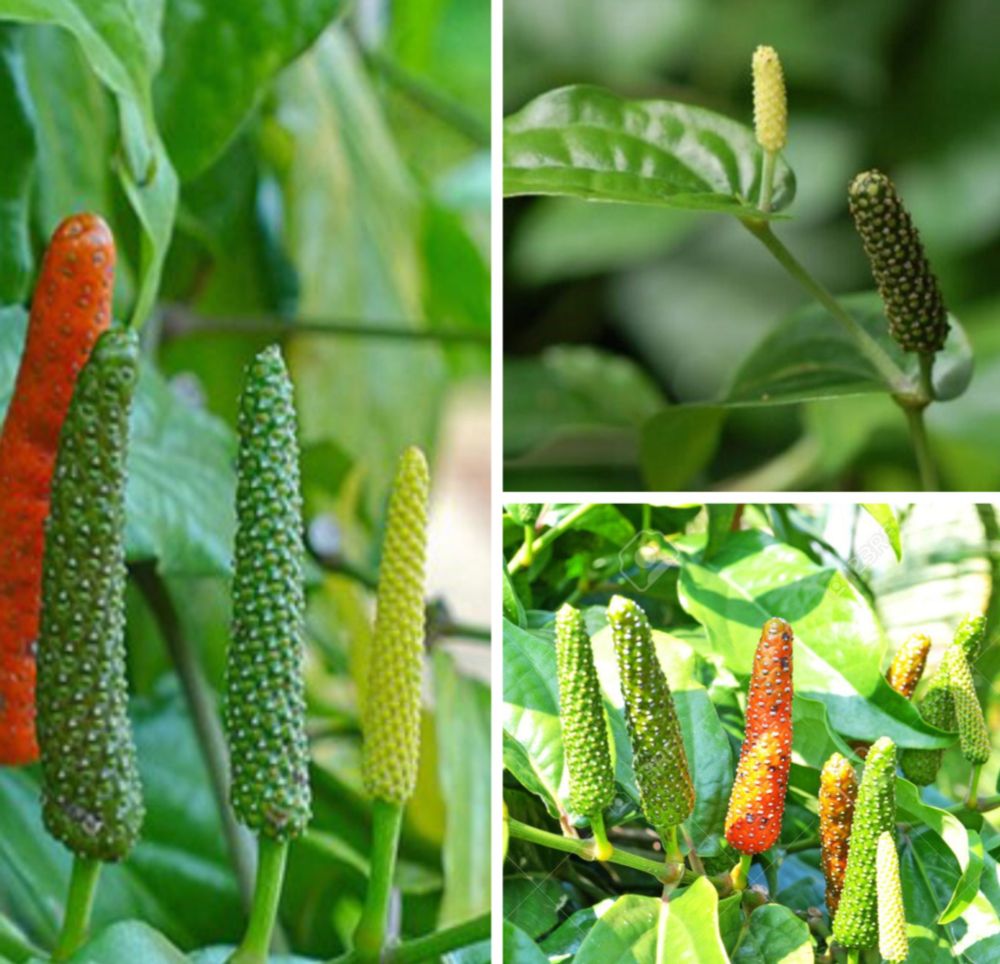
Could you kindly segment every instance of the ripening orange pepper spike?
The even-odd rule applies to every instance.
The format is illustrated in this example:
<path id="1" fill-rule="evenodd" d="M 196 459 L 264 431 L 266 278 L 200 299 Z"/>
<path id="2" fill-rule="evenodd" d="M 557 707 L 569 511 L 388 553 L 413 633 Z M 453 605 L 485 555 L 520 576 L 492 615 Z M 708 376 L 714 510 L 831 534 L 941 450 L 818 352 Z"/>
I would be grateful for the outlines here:
<path id="1" fill-rule="evenodd" d="M 891 687 L 907 699 L 911 698 L 923 674 L 932 641 L 925 634 L 914 633 L 897 649 L 885 678 Z"/>
<path id="2" fill-rule="evenodd" d="M 858 787 L 857 777 L 854 768 L 842 754 L 834 752 L 826 762 L 820 774 L 819 811 L 822 868 L 826 882 L 826 902 L 831 920 L 835 916 L 842 890 L 848 855 L 849 841 Z"/>
<path id="3" fill-rule="evenodd" d="M 0 599 L 0 765 L 21 765 L 36 761 L 38 754 L 35 731 L 35 645 L 39 627 L 44 523 L 48 512 L 51 481 L 61 430 L 77 379 L 99 336 L 110 325 L 116 254 L 112 232 L 97 214 L 78 214 L 65 219 L 54 232 L 42 263 L 33 298 L 26 340 L 11 400 L 0 437 Z"/>
<path id="4" fill-rule="evenodd" d="M 745 735 L 725 823 L 725 838 L 737 850 L 746 854 L 760 853 L 774 845 L 780 834 L 791 758 L 792 740 L 792 658 L 793 632 L 788 623 L 780 619 L 770 619 L 764 626 L 755 655 L 747 702 Z"/>

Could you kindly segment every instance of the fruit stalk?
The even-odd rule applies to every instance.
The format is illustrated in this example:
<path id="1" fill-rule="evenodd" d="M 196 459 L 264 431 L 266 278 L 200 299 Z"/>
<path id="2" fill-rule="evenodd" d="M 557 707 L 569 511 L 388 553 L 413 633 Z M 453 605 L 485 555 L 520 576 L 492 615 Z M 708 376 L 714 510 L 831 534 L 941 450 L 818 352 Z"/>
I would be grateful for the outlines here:
<path id="1" fill-rule="evenodd" d="M 725 837 L 733 847 L 744 854 L 760 853 L 774 845 L 780 834 L 791 758 L 792 730 L 791 716 L 793 632 L 787 621 L 774 618 L 765 623 L 756 649 L 747 702 L 745 735 L 725 823 Z"/>
<path id="2" fill-rule="evenodd" d="M 65 219 L 55 231 L 46 252 L 35 289 L 25 344 L 13 393 L 0 436 L 0 606 L 0 765 L 22 765 L 36 761 L 39 754 L 35 730 L 36 641 L 39 635 L 44 531 L 60 434 L 80 372 L 90 356 L 97 339 L 110 323 L 115 259 L 115 245 L 108 226 L 96 215 L 82 214 Z"/>

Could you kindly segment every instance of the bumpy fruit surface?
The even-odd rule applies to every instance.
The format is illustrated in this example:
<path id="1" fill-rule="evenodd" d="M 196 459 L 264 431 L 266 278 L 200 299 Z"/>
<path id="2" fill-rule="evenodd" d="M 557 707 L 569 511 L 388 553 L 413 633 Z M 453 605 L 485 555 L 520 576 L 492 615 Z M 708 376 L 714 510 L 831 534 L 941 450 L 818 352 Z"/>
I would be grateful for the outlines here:
<path id="1" fill-rule="evenodd" d="M 909 637 L 899 648 L 895 654 L 886 676 L 887 681 L 892 688 L 906 698 L 911 698 L 924 671 L 931 644 L 929 637 L 923 634 L 917 633 Z"/>
<path id="2" fill-rule="evenodd" d="M 946 654 L 945 658 L 962 753 L 966 760 L 975 765 L 982 765 L 988 761 L 991 751 L 990 735 L 979 702 L 970 668 L 963 649 L 960 645 L 952 645 Z"/>
<path id="3" fill-rule="evenodd" d="M 787 97 L 782 67 L 777 53 L 771 46 L 758 46 L 753 54 L 752 65 L 755 132 L 758 143 L 767 151 L 776 152 L 784 148 L 787 141 Z"/>
<path id="4" fill-rule="evenodd" d="M 626 717 L 633 753 L 633 765 L 646 819 L 658 830 L 662 831 L 679 825 L 692 813 L 695 797 L 680 726 L 668 684 L 655 652 L 650 628 L 645 614 L 635 602 L 616 595 L 608 606 L 608 619 L 616 652 Z"/>
<path id="5" fill-rule="evenodd" d="M 531 525 L 535 525 L 541 513 L 542 505 L 535 503 L 530 504 L 508 504 L 506 507 L 508 513 L 514 521 L 523 526 Z"/>
<path id="6" fill-rule="evenodd" d="M 904 962 L 908 955 L 908 944 L 898 855 L 893 835 L 888 832 L 884 832 L 879 835 L 877 846 L 876 873 L 878 884 L 877 909 L 879 938 L 878 945 L 880 954 L 887 962 Z"/>
<path id="7" fill-rule="evenodd" d="M 240 439 L 237 477 L 232 639 L 227 659 L 225 722 L 231 757 L 233 808 L 241 822 L 258 833 L 281 840 L 301 834 L 310 817 L 310 795 L 302 665 L 304 656 L 303 627 L 304 611 L 303 542 L 296 419 L 291 383 L 279 350 L 274 345 L 260 353 L 249 366 L 240 403 L 238 426 Z"/>
<path id="8" fill-rule="evenodd" d="M 949 322 L 937 279 L 930 268 L 919 235 L 891 180 L 883 173 L 874 170 L 858 174 L 849 188 L 849 206 L 866 253 L 883 303 L 891 335 L 905 351 L 932 353 L 943 348 L 949 329 Z"/>
<path id="9" fill-rule="evenodd" d="M 137 840 L 144 816 L 140 781 L 129 719 L 124 637 L 126 571 L 124 545 L 124 511 L 129 414 L 138 372 L 138 344 L 135 333 L 115 330 L 102 335 L 81 374 L 64 425 L 52 484 L 50 516 L 46 526 L 42 613 L 38 647 L 37 730 L 41 753 L 43 818 L 50 833 L 81 857 L 110 861 L 124 858 Z"/>
<path id="10" fill-rule="evenodd" d="M 110 324 L 116 248 L 109 228 L 97 215 L 81 214 L 65 219 L 53 234 L 42 265 L 35 290 L 24 350 L 0 439 L 0 687 L 0 764 L 16 765 L 34 762 L 38 757 L 35 726 L 36 641 L 38 637 L 41 606 L 44 523 L 49 511 L 49 495 L 60 435 L 77 380 L 97 340 Z"/>
<path id="11" fill-rule="evenodd" d="M 987 620 L 984 614 L 969 614 L 961 620 L 956 630 L 954 643 L 961 646 L 970 664 L 974 664 L 980 655 L 985 637 Z"/>
<path id="12" fill-rule="evenodd" d="M 895 782 L 896 748 L 891 738 L 881 737 L 871 748 L 867 756 L 852 823 L 847 864 L 839 906 L 834 919 L 833 938 L 846 948 L 865 948 L 877 946 L 878 938 L 877 892 L 879 884 L 876 867 L 878 839 L 883 832 L 895 833 Z"/>
<path id="13" fill-rule="evenodd" d="M 369 680 L 363 713 L 363 779 L 371 797 L 400 805 L 411 796 L 416 782 L 419 757 L 421 690 L 425 629 L 425 573 L 429 475 L 425 456 L 413 446 L 402 454 L 390 499 L 378 584 L 376 622 L 369 667 Z"/>
<path id="14" fill-rule="evenodd" d="M 847 862 L 850 835 L 858 787 L 856 774 L 850 762 L 840 753 L 833 753 L 826 763 L 820 774 L 819 811 L 822 866 L 826 883 L 826 902 L 831 919 L 836 915 L 842 890 Z"/>
<path id="15" fill-rule="evenodd" d="M 942 660 L 942 664 L 931 678 L 924 694 L 917 705 L 922 718 L 932 725 L 944 730 L 954 730 L 956 726 L 956 717 L 946 663 Z M 931 784 L 936 778 L 943 755 L 943 749 L 933 749 L 929 750 L 907 748 L 901 753 L 900 763 L 905 776 L 919 787 Z"/>
<path id="16" fill-rule="evenodd" d="M 570 806 L 575 812 L 585 815 L 599 814 L 613 802 L 615 789 L 608 729 L 601 692 L 589 638 L 580 612 L 568 604 L 559 609 L 556 619 L 556 642 L 562 740 L 570 781 Z"/>
<path id="17" fill-rule="evenodd" d="M 725 822 L 725 837 L 741 853 L 760 853 L 774 845 L 780 834 L 791 758 L 792 738 L 791 706 L 792 702 L 792 664 L 793 632 L 788 623 L 780 619 L 770 619 L 764 625 L 755 655 L 747 703 L 745 736 Z"/>

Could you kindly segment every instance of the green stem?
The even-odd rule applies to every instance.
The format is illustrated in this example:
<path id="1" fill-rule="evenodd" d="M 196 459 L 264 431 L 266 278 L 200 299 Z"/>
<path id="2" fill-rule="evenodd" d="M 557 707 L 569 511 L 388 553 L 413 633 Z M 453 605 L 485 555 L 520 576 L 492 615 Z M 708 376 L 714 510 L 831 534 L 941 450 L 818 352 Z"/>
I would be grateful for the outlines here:
<path id="1" fill-rule="evenodd" d="M 903 407 L 907 418 L 909 429 L 923 491 L 936 491 L 939 485 L 936 470 L 930 452 L 924 419 L 924 409 L 920 407 Z"/>
<path id="2" fill-rule="evenodd" d="M 613 848 L 608 839 L 604 822 L 604 817 L 602 811 L 591 816 L 590 820 L 594 843 L 594 852 L 596 859 L 603 862 L 607 860 L 608 856 L 614 852 Z"/>
<path id="3" fill-rule="evenodd" d="M 669 885 L 664 887 L 662 895 L 658 918 L 656 952 L 655 960 L 656 964 L 667 964 L 667 949 L 666 942 L 670 903 L 669 898 L 670 889 Z"/>
<path id="4" fill-rule="evenodd" d="M 54 962 L 67 960 L 82 946 L 86 939 L 95 895 L 102 865 L 99 861 L 76 856 L 74 858 L 63 926 L 52 956 Z"/>
<path id="5" fill-rule="evenodd" d="M 820 848 L 820 841 L 818 837 L 808 837 L 794 841 L 782 847 L 786 854 L 795 853 Z"/>
<path id="6" fill-rule="evenodd" d="M 848 949 L 848 953 L 847 960 L 848 964 L 859 964 L 860 951 L 856 948 Z"/>
<path id="7" fill-rule="evenodd" d="M 840 304 L 828 289 L 814 277 L 794 256 L 773 232 L 768 222 L 757 220 L 746 219 L 741 222 L 771 253 L 790 275 L 815 297 L 845 329 L 855 342 L 858 348 L 881 376 L 894 395 L 911 396 L 913 391 L 913 386 L 907 376 L 895 363 L 885 351 Z"/>
<path id="8" fill-rule="evenodd" d="M 473 919 L 440 930 L 434 933 L 406 941 L 388 949 L 382 959 L 385 964 L 417 964 L 424 961 L 435 960 L 449 952 L 481 942 L 489 938 L 491 931 L 491 914 L 485 914 Z M 350 952 L 326 962 L 329 964 L 360 964 L 360 959 L 355 952 Z"/>
<path id="9" fill-rule="evenodd" d="M 261 835 L 258 839 L 258 864 L 255 887 L 247 929 L 240 945 L 229 959 L 228 964 L 268 964 L 272 935 L 277 917 L 284 877 L 287 854 L 287 841 L 281 841 Z"/>
<path id="10" fill-rule="evenodd" d="M 362 915 L 354 934 L 354 942 L 359 961 L 378 961 L 386 941 L 386 928 L 403 814 L 403 805 L 377 799 L 372 807 L 373 835 L 370 859 L 370 874 L 366 899 Z"/>
<path id="11" fill-rule="evenodd" d="M 920 353 L 918 357 L 920 366 L 919 373 L 921 394 L 929 401 L 935 400 L 936 394 L 933 382 L 933 368 L 935 361 L 936 353 Z"/>
<path id="12" fill-rule="evenodd" d="M 752 858 L 752 854 L 742 853 L 737 867 L 733 874 L 733 886 L 735 890 L 740 891 L 745 890 L 748 885 L 750 868 L 751 868 Z"/>
<path id="13" fill-rule="evenodd" d="M 692 869 L 696 874 L 705 875 L 706 871 L 700 857 L 697 852 L 693 839 L 687 829 L 682 824 L 681 831 L 685 843 L 688 849 L 688 860 Z"/>
<path id="14" fill-rule="evenodd" d="M 762 169 L 762 181 L 759 208 L 762 213 L 770 213 L 776 158 L 776 152 L 764 150 Z"/>
<path id="15" fill-rule="evenodd" d="M 512 818 L 508 822 L 510 836 L 525 841 L 575 855 L 587 860 L 595 860 L 593 842 L 559 835 L 530 826 Z M 662 882 L 666 882 L 668 867 L 664 862 L 652 860 L 623 850 L 617 847 L 611 847 L 612 852 L 605 862 L 616 864 L 647 873 Z"/>
<path id="16" fill-rule="evenodd" d="M 982 769 L 982 765 L 975 765 L 972 770 L 970 784 L 966 802 L 969 809 L 977 810 L 978 798 L 978 789 L 980 781 Z"/>
<path id="17" fill-rule="evenodd" d="M 525 557 L 525 566 L 530 568 L 534 559 L 534 526 L 527 523 L 524 527 L 524 542 L 523 546 Z"/>
<path id="18" fill-rule="evenodd" d="M 594 508 L 595 504 L 580 504 L 570 512 L 555 525 L 548 529 L 532 542 L 529 550 L 533 556 L 545 548 L 576 522 Z M 526 546 L 522 546 L 508 564 L 508 573 L 512 575 L 529 564 L 527 559 Z"/>
<path id="19" fill-rule="evenodd" d="M 678 842 L 678 831 L 676 825 L 659 832 L 664 851 L 666 861 L 677 863 L 683 862 L 683 855 Z"/>

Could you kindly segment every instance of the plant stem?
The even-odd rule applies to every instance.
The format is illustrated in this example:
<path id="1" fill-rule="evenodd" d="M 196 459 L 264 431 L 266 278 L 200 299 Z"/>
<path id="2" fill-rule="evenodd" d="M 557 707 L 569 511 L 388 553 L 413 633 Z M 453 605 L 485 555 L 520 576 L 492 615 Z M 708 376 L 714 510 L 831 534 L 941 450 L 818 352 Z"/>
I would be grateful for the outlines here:
<path id="1" fill-rule="evenodd" d="M 847 960 L 848 964 L 858 964 L 859 960 L 859 951 L 856 947 L 848 950 L 848 955 Z"/>
<path id="2" fill-rule="evenodd" d="M 705 875 L 705 869 L 700 857 L 697 852 L 693 839 L 687 829 L 682 824 L 681 832 L 688 849 L 688 860 L 692 869 L 696 874 Z"/>
<path id="3" fill-rule="evenodd" d="M 178 675 L 205 763 L 245 909 L 249 909 L 254 887 L 254 860 L 252 838 L 236 821 L 229 803 L 229 761 L 228 750 L 212 690 L 205 678 L 194 650 L 182 630 L 178 613 L 166 584 L 152 563 L 141 563 L 132 567 L 133 578 L 158 623 L 171 660 Z"/>
<path id="4" fill-rule="evenodd" d="M 969 808 L 974 810 L 978 809 L 978 788 L 980 781 L 982 769 L 982 765 L 975 765 L 972 770 L 966 803 Z"/>
<path id="5" fill-rule="evenodd" d="M 67 960 L 82 946 L 86 939 L 94 900 L 101 869 L 100 861 L 74 856 L 69 889 L 63 925 L 52 956 L 54 962 Z"/>
<path id="6" fill-rule="evenodd" d="M 922 487 L 923 491 L 936 491 L 938 487 L 937 472 L 930 454 L 929 445 L 924 420 L 924 408 L 904 406 Z"/>
<path id="7" fill-rule="evenodd" d="M 373 807 L 372 847 L 370 857 L 370 874 L 364 909 L 354 934 L 354 942 L 359 961 L 372 962 L 378 961 L 386 941 L 386 928 L 403 814 L 403 805 L 375 799 Z"/>
<path id="8" fill-rule="evenodd" d="M 247 929 L 240 945 L 229 959 L 228 964 L 267 964 L 269 956 L 272 935 L 277 917 L 284 877 L 287 853 L 287 841 L 280 841 L 263 835 L 258 838 L 258 864 L 255 888 Z"/>
<path id="9" fill-rule="evenodd" d="M 764 150 L 761 179 L 762 180 L 759 207 L 760 211 L 765 214 L 770 212 L 776 159 L 776 152 Z"/>
<path id="10" fill-rule="evenodd" d="M 919 353 L 920 377 L 920 382 L 921 394 L 929 401 L 933 401 L 936 396 L 933 380 L 933 368 L 936 357 L 934 353 Z"/>
<path id="11" fill-rule="evenodd" d="M 668 862 L 683 863 L 683 856 L 679 844 L 677 827 L 674 826 L 660 832 L 660 837 L 664 848 L 665 860 Z"/>
<path id="12" fill-rule="evenodd" d="M 489 938 L 491 931 L 491 914 L 484 914 L 478 917 L 402 943 L 387 949 L 382 959 L 385 964 L 414 964 L 435 959 L 449 952 L 478 943 Z M 354 951 L 330 960 L 326 964 L 354 964 L 361 961 Z"/>
<path id="13" fill-rule="evenodd" d="M 536 828 L 511 818 L 508 822 L 510 836 L 532 843 L 575 855 L 587 860 L 595 860 L 593 842 L 576 838 L 566 837 Z M 649 874 L 661 882 L 666 882 L 669 868 L 666 863 L 649 859 L 623 850 L 617 847 L 612 847 L 612 852 L 605 862 L 626 866 Z"/>
<path id="14" fill-rule="evenodd" d="M 534 526 L 527 523 L 524 527 L 524 542 L 525 566 L 530 568 L 534 559 Z"/>
<path id="15" fill-rule="evenodd" d="M 591 816 L 590 820 L 594 844 L 594 852 L 596 859 L 603 862 L 607 860 L 608 856 L 613 853 L 613 847 L 608 840 L 602 811 Z"/>
<path id="16" fill-rule="evenodd" d="M 656 952 L 655 960 L 657 964 L 667 964 L 666 946 L 667 926 L 670 902 L 669 900 L 670 886 L 666 885 L 661 896 L 661 903 L 658 916 Z"/>
<path id="17" fill-rule="evenodd" d="M 905 374 L 882 348 L 840 304 L 828 289 L 814 277 L 794 256 L 773 232 L 768 222 L 758 220 L 744 219 L 742 223 L 771 253 L 779 263 L 839 321 L 855 342 L 858 348 L 883 379 L 894 395 L 910 396 L 914 387 Z"/>
<path id="18" fill-rule="evenodd" d="M 820 848 L 820 840 L 816 837 L 809 837 L 794 841 L 782 847 L 785 853 L 788 854 Z"/>
<path id="19" fill-rule="evenodd" d="M 747 853 L 741 853 L 739 863 L 732 876 L 734 889 L 738 891 L 745 890 L 748 885 L 750 871 L 752 860 L 752 855 Z"/>
<path id="20" fill-rule="evenodd" d="M 595 504 L 586 503 L 579 505 L 556 524 L 544 532 L 530 544 L 530 551 L 533 556 L 545 548 L 576 522 L 594 508 Z M 512 575 L 528 564 L 526 546 L 522 546 L 508 564 L 508 573 Z"/>

